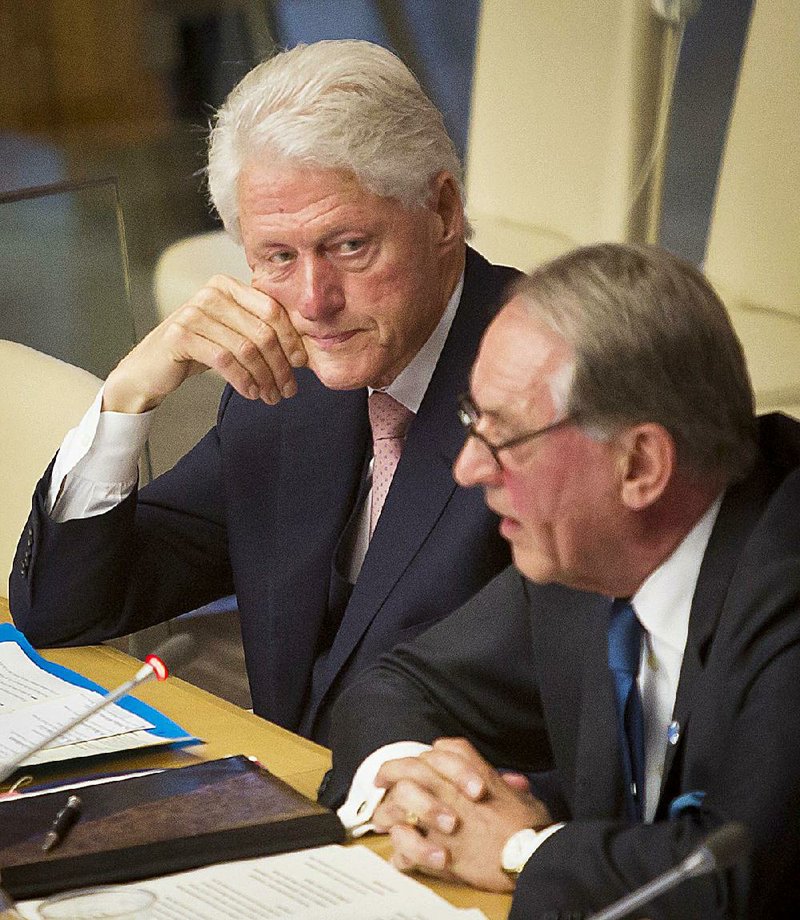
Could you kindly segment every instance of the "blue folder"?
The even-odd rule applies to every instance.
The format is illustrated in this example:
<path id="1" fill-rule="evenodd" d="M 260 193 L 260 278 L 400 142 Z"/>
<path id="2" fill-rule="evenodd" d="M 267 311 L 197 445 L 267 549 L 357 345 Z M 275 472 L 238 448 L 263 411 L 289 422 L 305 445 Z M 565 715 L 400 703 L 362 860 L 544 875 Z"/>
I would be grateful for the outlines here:
<path id="1" fill-rule="evenodd" d="M 182 727 L 151 706 L 131 696 L 124 696 L 114 704 L 151 723 L 153 727 L 145 730 L 154 737 L 154 744 L 161 744 L 165 738 L 180 744 L 194 744 L 199 740 L 186 732 Z M 29 659 L 41 670 L 54 675 L 75 686 L 95 691 L 104 694 L 106 689 L 71 669 L 49 662 L 36 652 L 22 633 L 10 624 L 0 624 L 0 643 L 11 642 L 18 646 Z"/>

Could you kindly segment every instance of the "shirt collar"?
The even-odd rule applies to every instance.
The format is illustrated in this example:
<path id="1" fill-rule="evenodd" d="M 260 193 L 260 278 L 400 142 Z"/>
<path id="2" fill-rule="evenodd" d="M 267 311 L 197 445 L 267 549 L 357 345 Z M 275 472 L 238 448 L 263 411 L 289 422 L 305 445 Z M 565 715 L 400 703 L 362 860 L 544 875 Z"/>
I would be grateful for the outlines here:
<path id="1" fill-rule="evenodd" d="M 649 575 L 631 600 L 639 620 L 649 634 L 682 654 L 686 645 L 691 607 L 700 569 L 707 545 L 722 502 L 722 494 L 713 503 L 669 557 Z"/>
<path id="2" fill-rule="evenodd" d="M 437 363 L 451 327 L 464 285 L 463 271 L 439 322 L 426 342 L 410 362 L 390 385 L 382 389 L 412 412 L 417 413 L 434 372 Z M 373 388 L 368 388 L 369 394 L 374 392 Z"/>

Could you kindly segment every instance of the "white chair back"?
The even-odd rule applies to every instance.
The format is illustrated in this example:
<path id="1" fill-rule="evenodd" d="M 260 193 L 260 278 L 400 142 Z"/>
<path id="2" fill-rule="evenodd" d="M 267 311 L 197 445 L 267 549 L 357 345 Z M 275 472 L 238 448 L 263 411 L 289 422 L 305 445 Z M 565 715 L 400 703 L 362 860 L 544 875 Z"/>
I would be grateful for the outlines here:
<path id="1" fill-rule="evenodd" d="M 162 320 L 193 296 L 214 274 L 223 273 L 249 284 L 251 275 L 242 247 L 234 242 L 224 230 L 214 230 L 181 239 L 166 248 L 160 256 L 155 267 L 153 287 L 158 320 Z"/>
<path id="2" fill-rule="evenodd" d="M 16 547 L 30 510 L 32 494 L 36 484 L 69 429 L 75 426 L 92 403 L 101 385 L 98 378 L 86 371 L 16 342 L 0 340 L 0 374 L 4 396 L 0 408 L 1 426 L 3 444 L 0 453 L 0 565 L 6 576 L 10 573 Z"/>
<path id="3" fill-rule="evenodd" d="M 666 28 L 653 14 L 649 0 L 483 0 L 478 28 L 466 170 L 467 210 L 475 230 L 474 244 L 487 258 L 526 270 L 577 245 L 603 240 L 644 241 L 657 221 L 657 197 L 650 182 L 637 198 L 632 193 L 653 142 L 663 75 Z"/>

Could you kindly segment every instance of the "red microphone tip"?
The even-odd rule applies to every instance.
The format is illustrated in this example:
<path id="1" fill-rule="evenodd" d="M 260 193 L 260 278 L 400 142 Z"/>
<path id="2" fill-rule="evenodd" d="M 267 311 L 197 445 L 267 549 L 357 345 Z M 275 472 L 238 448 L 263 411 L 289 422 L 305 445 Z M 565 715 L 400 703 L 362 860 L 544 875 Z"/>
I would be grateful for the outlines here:
<path id="1" fill-rule="evenodd" d="M 145 657 L 145 662 L 150 665 L 154 672 L 156 677 L 159 682 L 166 680 L 169 675 L 169 671 L 163 661 L 156 654 L 151 654 Z"/>

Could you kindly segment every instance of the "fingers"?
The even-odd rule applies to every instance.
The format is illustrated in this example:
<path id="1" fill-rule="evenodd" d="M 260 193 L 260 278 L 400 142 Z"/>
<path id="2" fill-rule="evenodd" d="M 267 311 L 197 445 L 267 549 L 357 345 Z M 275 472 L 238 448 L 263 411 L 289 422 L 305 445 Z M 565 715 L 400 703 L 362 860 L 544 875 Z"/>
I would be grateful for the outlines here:
<path id="1" fill-rule="evenodd" d="M 427 760 L 430 767 L 462 792 L 467 798 L 476 803 L 496 799 L 507 799 L 510 795 L 526 808 L 533 808 L 537 813 L 542 823 L 549 823 L 549 814 L 545 806 L 531 794 L 529 779 L 523 774 L 515 771 L 500 772 L 488 763 L 465 738 L 442 738 L 433 743 L 432 751 L 420 755 Z"/>
<path id="2" fill-rule="evenodd" d="M 456 880 L 457 876 L 452 867 L 453 858 L 449 848 L 440 840 L 434 840 L 417 830 L 406 825 L 396 825 L 389 832 L 393 850 L 390 862 L 394 867 L 403 872 L 418 871 L 441 879 Z"/>
<path id="3" fill-rule="evenodd" d="M 216 275 L 208 284 L 233 298 L 237 303 L 274 332 L 281 350 L 291 367 L 300 367 L 306 365 L 308 358 L 302 339 L 292 324 L 286 311 L 280 303 L 262 292 L 224 275 Z"/>
<path id="4" fill-rule="evenodd" d="M 433 830 L 446 834 L 453 833 L 458 824 L 456 815 L 423 785 L 406 777 L 394 784 L 374 813 L 372 822 L 378 832 L 385 832 L 398 825 L 406 825 L 413 828 L 423 835 Z"/>
<path id="5" fill-rule="evenodd" d="M 218 371 L 241 395 L 251 399 L 260 398 L 271 405 L 283 398 L 293 396 L 297 390 L 292 368 L 306 363 L 307 357 L 301 339 L 282 306 L 270 297 L 227 276 L 218 275 L 170 318 L 165 335 L 168 344 L 174 352 Z"/>
<path id="6" fill-rule="evenodd" d="M 405 825 L 397 825 L 390 830 L 390 837 L 393 845 L 392 864 L 400 870 L 405 872 L 417 869 L 428 874 L 441 877 L 446 874 L 449 858 L 449 854 L 446 848 L 437 843 L 432 843 L 418 831 Z"/>
<path id="7" fill-rule="evenodd" d="M 434 771 L 454 785 L 464 795 L 472 801 L 479 801 L 487 796 L 491 782 L 496 775 L 494 768 L 485 761 L 471 744 L 463 738 L 441 738 L 434 742 L 432 750 L 420 755 L 420 759 L 425 761 Z"/>
<path id="8" fill-rule="evenodd" d="M 540 828 L 552 822 L 545 806 L 531 796 L 520 774 L 514 774 L 508 783 L 466 740 L 449 738 L 436 741 L 431 748 L 415 757 L 392 760 L 382 765 L 375 780 L 376 785 L 387 790 L 373 818 L 377 830 L 389 832 L 394 849 L 393 864 L 404 871 L 415 869 L 442 878 L 456 878 L 489 890 L 506 891 L 513 884 L 500 868 L 500 854 L 505 843 L 514 832 L 527 827 Z"/>
<path id="9" fill-rule="evenodd" d="M 294 383 L 286 359 L 277 348 L 275 335 L 265 327 L 263 332 L 250 323 L 251 329 L 243 333 L 240 329 L 248 323 L 239 319 L 237 329 L 194 305 L 188 305 L 174 318 L 165 334 L 166 341 L 174 351 L 215 370 L 243 396 L 253 399 L 260 398 L 273 405 L 283 396 L 293 395 Z"/>
<path id="10" fill-rule="evenodd" d="M 496 775 L 493 769 L 465 739 L 438 739 L 431 750 L 415 757 L 393 760 L 383 764 L 375 779 L 376 786 L 389 790 L 372 820 L 380 822 L 380 829 L 385 830 L 397 824 L 414 823 L 424 830 L 435 829 L 446 834 L 452 833 L 458 825 L 459 797 L 465 796 L 472 801 L 480 801 L 488 795 L 490 784 Z M 408 822 L 409 813 L 416 818 L 416 822 Z"/>
<path id="11" fill-rule="evenodd" d="M 383 763 L 374 780 L 376 787 L 392 790 L 392 798 L 398 794 L 396 787 L 401 784 L 413 785 L 429 794 L 435 799 L 444 804 L 458 795 L 458 790 L 454 788 L 448 779 L 439 773 L 429 759 L 426 753 L 417 756 L 392 760 Z"/>

